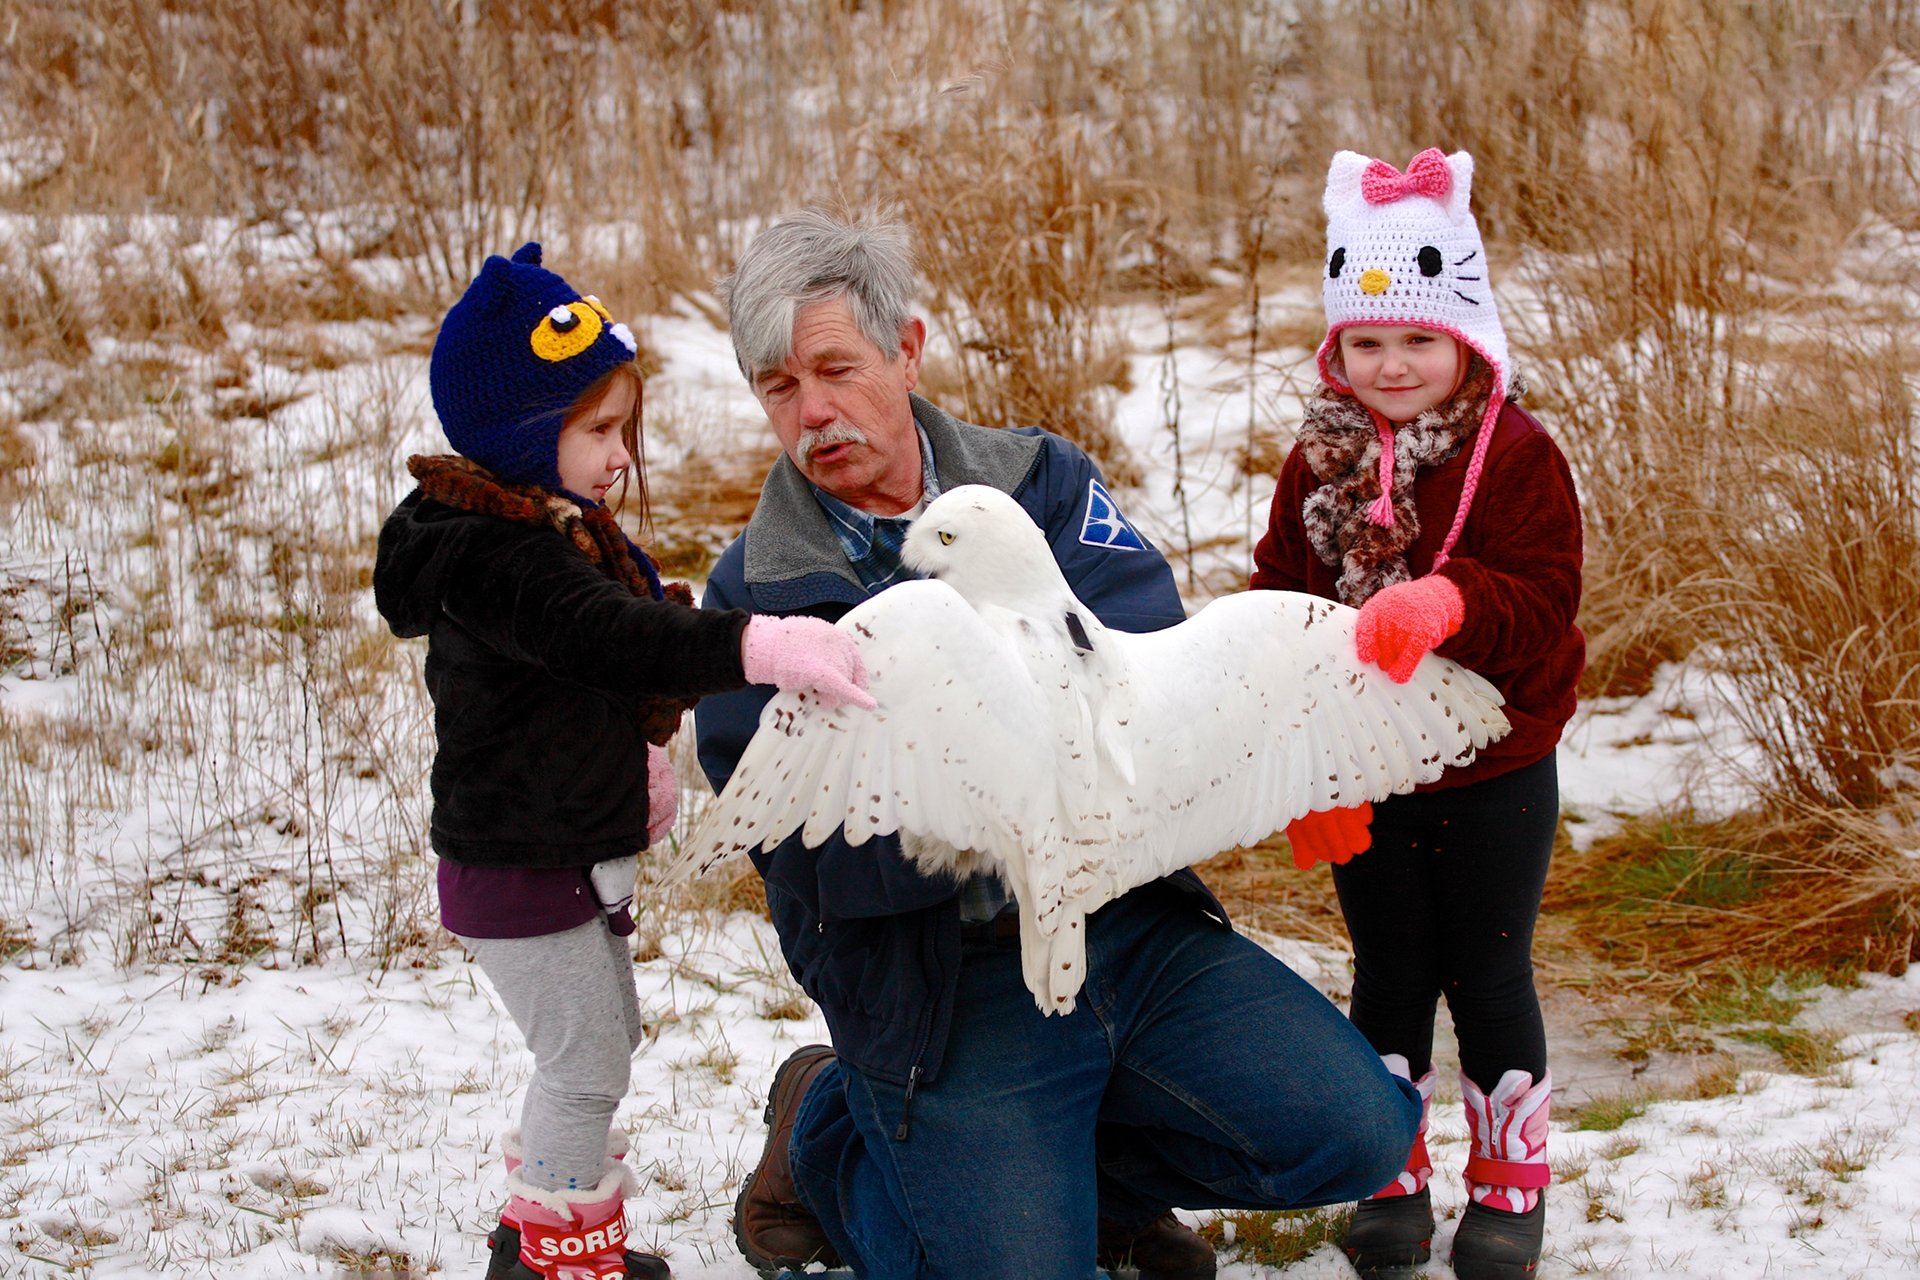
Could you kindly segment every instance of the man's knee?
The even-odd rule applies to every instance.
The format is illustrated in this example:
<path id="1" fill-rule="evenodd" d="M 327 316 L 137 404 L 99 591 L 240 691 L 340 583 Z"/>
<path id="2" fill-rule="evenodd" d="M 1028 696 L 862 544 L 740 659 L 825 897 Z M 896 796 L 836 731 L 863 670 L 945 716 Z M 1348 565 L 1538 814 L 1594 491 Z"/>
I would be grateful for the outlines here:
<path id="1" fill-rule="evenodd" d="M 1418 1093 L 1411 1082 L 1390 1076 L 1391 1085 L 1383 1089 L 1356 1092 L 1351 1127 L 1344 1136 L 1348 1173 L 1343 1180 L 1353 1192 L 1336 1198 L 1351 1199 L 1370 1195 L 1393 1180 L 1405 1166 L 1415 1138 L 1422 1108 Z"/>

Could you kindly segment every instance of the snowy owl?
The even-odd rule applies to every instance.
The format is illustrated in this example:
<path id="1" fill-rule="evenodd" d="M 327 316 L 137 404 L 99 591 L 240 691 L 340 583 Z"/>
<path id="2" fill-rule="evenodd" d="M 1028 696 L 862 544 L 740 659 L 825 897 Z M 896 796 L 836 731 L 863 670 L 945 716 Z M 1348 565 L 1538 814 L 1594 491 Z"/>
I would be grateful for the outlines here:
<path id="1" fill-rule="evenodd" d="M 903 851 L 926 874 L 999 873 L 1018 904 L 1023 975 L 1042 1013 L 1071 1013 L 1085 974 L 1084 917 L 1132 888 L 1233 847 L 1258 841 L 1310 811 L 1377 801 L 1434 778 L 1508 730 L 1497 691 L 1477 674 L 1430 654 L 1404 685 L 1354 656 L 1354 609 L 1306 594 L 1256 590 L 1217 599 L 1181 625 L 1141 635 L 1108 630 L 1072 593 L 1037 526 L 1011 496 L 974 484 L 941 495 L 908 529 L 902 560 L 925 578 L 896 585 L 850 610 L 837 624 L 857 637 L 878 707 L 825 709 L 803 692 L 774 696 L 730 779 L 667 873 L 679 879 L 753 847 L 770 849 L 797 829 L 812 848 L 840 829 L 851 846 L 899 831 Z"/>

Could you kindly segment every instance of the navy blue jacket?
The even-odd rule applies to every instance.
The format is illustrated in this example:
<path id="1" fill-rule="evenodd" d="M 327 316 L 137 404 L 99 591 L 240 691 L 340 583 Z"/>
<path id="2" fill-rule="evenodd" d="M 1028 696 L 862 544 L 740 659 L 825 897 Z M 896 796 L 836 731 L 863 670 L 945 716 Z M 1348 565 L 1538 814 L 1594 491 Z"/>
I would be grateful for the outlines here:
<path id="1" fill-rule="evenodd" d="M 806 849 L 796 833 L 770 854 L 754 853 L 786 958 L 801 987 L 823 1008 L 838 1055 L 865 1073 L 902 1085 L 937 1076 L 949 1029 L 961 949 L 957 885 L 949 878 L 920 875 L 900 854 L 897 836 L 871 840 L 853 849 L 836 835 L 817 849 Z M 1014 496 L 1045 532 L 1060 567 L 1077 596 L 1110 628 L 1141 633 L 1173 625 L 1185 616 L 1166 560 L 1119 518 L 1090 458 L 1066 440 L 1036 428 L 992 430 L 963 423 L 916 396 L 912 411 L 931 444 L 942 490 L 968 483 L 987 483 Z M 703 607 L 836 619 L 867 597 L 804 477 L 783 455 L 769 474 L 755 516 L 711 572 Z M 727 782 L 774 689 L 752 685 L 746 690 L 707 697 L 696 709 L 699 760 L 717 791 Z M 1165 878 L 1223 921 L 1226 912 L 1189 869 Z"/>

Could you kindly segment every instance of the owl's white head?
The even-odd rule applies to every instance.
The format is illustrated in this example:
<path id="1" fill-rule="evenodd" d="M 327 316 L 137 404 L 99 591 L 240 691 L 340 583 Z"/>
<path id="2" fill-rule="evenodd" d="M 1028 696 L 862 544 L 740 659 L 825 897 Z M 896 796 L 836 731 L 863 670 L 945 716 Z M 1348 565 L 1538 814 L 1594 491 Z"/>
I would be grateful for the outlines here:
<path id="1" fill-rule="evenodd" d="M 1052 607 L 1067 586 L 1043 534 L 1022 506 L 1009 495 L 988 485 L 962 485 L 943 493 L 911 524 L 902 547 L 902 562 L 915 572 L 947 583 L 976 608 L 984 604 L 1000 604 L 1010 608 L 1033 610 L 1037 604 Z"/>

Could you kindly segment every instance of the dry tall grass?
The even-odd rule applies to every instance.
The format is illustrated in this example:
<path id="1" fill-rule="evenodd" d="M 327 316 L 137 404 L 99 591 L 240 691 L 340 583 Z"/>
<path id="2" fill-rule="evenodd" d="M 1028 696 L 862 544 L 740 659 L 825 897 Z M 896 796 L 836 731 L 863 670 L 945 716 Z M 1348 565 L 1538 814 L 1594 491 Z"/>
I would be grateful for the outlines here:
<path id="1" fill-rule="evenodd" d="M 1150 7 L 1039 0 L 536 5 L 214 1 L 172 6 L 14 0 L 0 42 L 0 357 L 9 385 L 0 412 L 0 498 L 8 517 L 5 661 L 82 677 L 74 713 L 15 734 L 0 759 L 5 838 L 20 866 L 80 855 L 161 772 L 189 787 L 176 827 L 210 849 L 275 816 L 315 869 L 295 952 L 316 948 L 343 875 L 317 816 L 372 788 L 374 867 L 418 847 L 419 704 L 381 702 L 362 677 L 394 666 L 356 593 L 408 410 L 378 395 L 333 406 L 335 426 L 284 433 L 294 398 L 367 362 L 364 335 L 334 324 L 376 318 L 386 359 L 416 359 L 434 316 L 485 255 L 534 235 L 556 242 L 630 314 L 694 304 L 764 217 L 807 202 L 895 204 L 920 231 L 936 328 L 951 342 L 934 377 L 980 419 L 1052 424 L 1083 441 L 1121 478 L 1139 465 L 1113 439 L 1107 417 L 1123 368 L 1111 303 L 1143 296 L 1171 321 L 1178 296 L 1205 288 L 1256 418 L 1285 316 L 1262 315 L 1263 288 L 1319 256 L 1318 188 L 1331 150 L 1346 146 L 1399 160 L 1434 142 L 1477 155 L 1476 200 L 1535 401 L 1573 459 L 1587 509 L 1590 694 L 1636 690 L 1658 660 L 1707 653 L 1735 673 L 1776 801 L 1889 819 L 1871 865 L 1815 842 L 1794 853 L 1866 881 L 1893 871 L 1917 765 L 1913 353 L 1894 339 L 1914 318 L 1917 279 L 1861 268 L 1863 247 L 1918 231 L 1920 11 L 1908 0 L 1840 7 L 1699 0 L 1250 1 Z M 661 494 L 662 535 L 680 571 L 698 571 L 711 538 L 687 499 Z M 736 514 L 752 501 L 753 469 L 715 462 L 688 492 Z M 270 690 L 296 745 L 245 744 Z M 299 521 L 253 492 L 292 475 L 311 488 Z M 127 477 L 127 519 L 86 503 L 103 474 Z M 399 938 L 421 895 L 403 876 L 382 908 Z M 126 923 L 127 953 L 166 949 L 154 925 Z M 155 883 L 210 866 L 161 850 Z"/>
<path id="2" fill-rule="evenodd" d="M 1042 425 L 1080 442 L 1102 462 L 1110 480 L 1130 484 L 1139 478 L 1110 424 L 1111 402 L 1102 392 L 1124 386 L 1126 354 L 1102 305 L 1110 294 L 1114 267 L 1128 251 L 1130 215 L 1153 200 L 1150 188 L 1102 175 L 1092 158 L 1104 140 L 1088 137 L 1072 121 L 1036 130 L 1031 122 L 996 119 L 992 103 L 954 104 L 943 117 L 919 130 L 902 131 L 883 155 L 881 172 L 896 190 L 946 191 L 940 198 L 917 200 L 904 208 L 920 243 L 932 318 L 951 341 L 957 412 L 986 425 Z"/>

